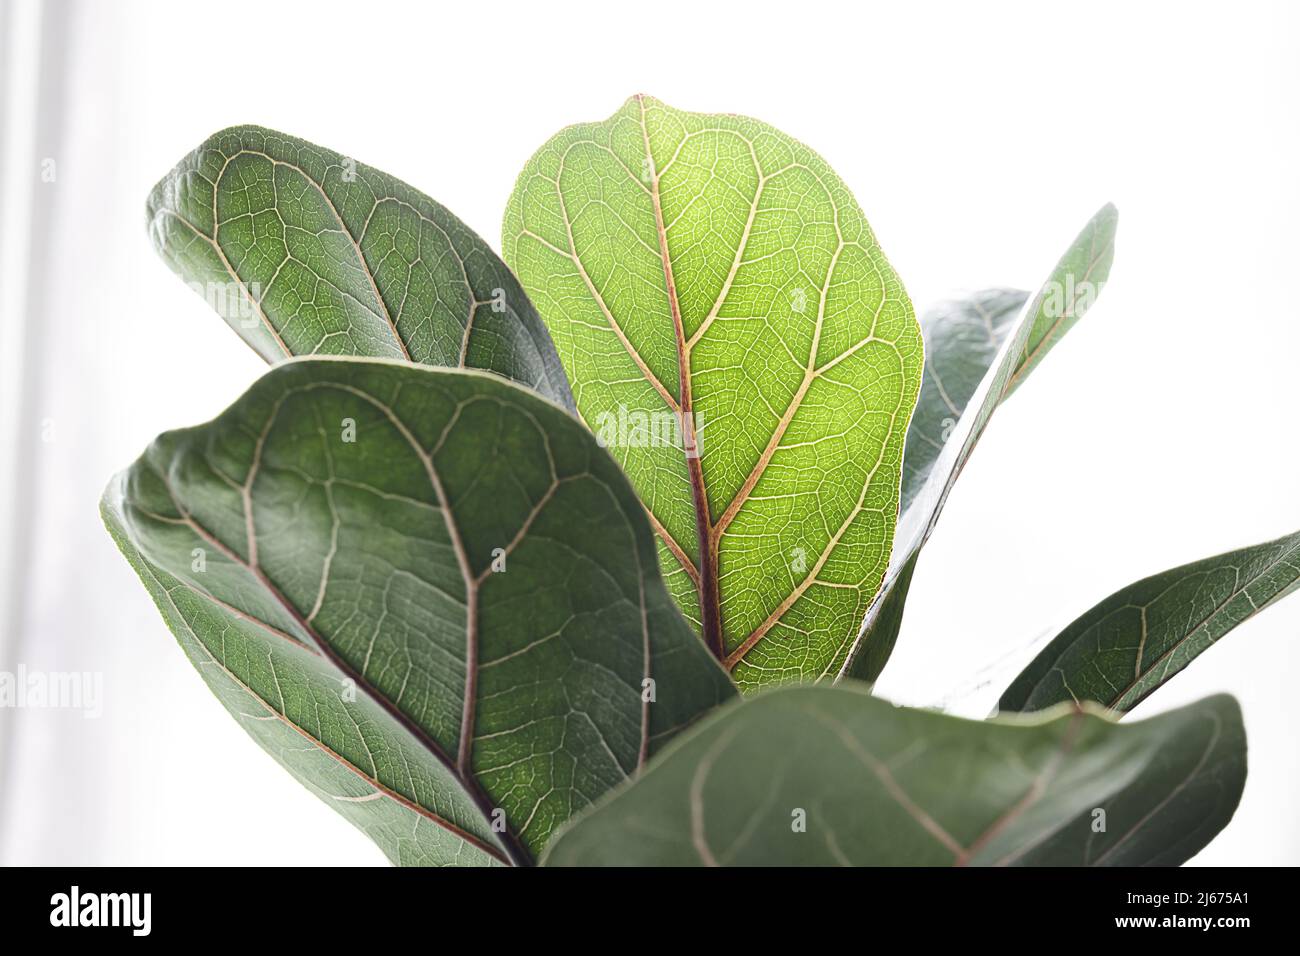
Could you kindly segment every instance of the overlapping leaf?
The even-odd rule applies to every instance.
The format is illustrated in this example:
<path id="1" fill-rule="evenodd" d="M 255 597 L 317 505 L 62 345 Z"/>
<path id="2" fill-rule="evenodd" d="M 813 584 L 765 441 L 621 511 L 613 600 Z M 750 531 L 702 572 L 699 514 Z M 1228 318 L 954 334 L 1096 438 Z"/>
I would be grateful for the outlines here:
<path id="1" fill-rule="evenodd" d="M 1274 602 L 1300 588 L 1300 532 L 1270 542 L 1208 558 L 1148 577 L 1114 593 L 1068 626 L 1028 666 L 1005 691 L 998 705 L 1002 711 L 1038 710 L 1063 701 L 1091 701 L 1126 712 L 1188 665 L 1195 657 L 1212 647 L 1222 636 Z"/>
<path id="2" fill-rule="evenodd" d="M 783 688 L 728 707 L 674 742 L 640 777 L 561 832 L 545 856 L 547 865 L 1169 865 L 1189 859 L 1229 821 L 1239 801 L 1245 777 L 1245 738 L 1239 708 L 1231 697 L 1217 696 L 1142 722 L 1118 725 L 1096 711 L 1060 709 L 1041 719 L 967 721 L 928 711 L 895 707 L 858 687 Z"/>
<path id="3" fill-rule="evenodd" d="M 927 376 L 918 405 L 918 414 L 908 433 L 907 455 L 917 455 L 914 465 L 905 465 L 903 499 L 908 505 L 900 515 L 893 555 L 880 592 L 871 606 L 841 675 L 872 681 L 880 674 L 898 638 L 908 589 L 921 550 L 931 534 L 952 487 L 999 403 L 1017 387 L 1050 349 L 1095 301 L 1108 275 L 1113 257 L 1118 213 L 1108 204 L 1091 219 L 1016 322 L 1008 322 L 1008 310 L 1018 292 L 992 289 L 933 313 L 927 325 Z M 982 337 L 985 344 L 972 350 L 969 343 Z M 981 381 L 977 389 L 969 388 L 972 381 Z"/>
<path id="4" fill-rule="evenodd" d="M 570 127 L 553 138 L 527 164 L 506 209 L 503 252 L 548 324 L 574 387 L 579 411 L 624 467 L 652 517 L 672 594 L 743 688 L 777 680 L 816 679 L 838 671 L 888 564 L 895 519 L 904 435 L 921 380 L 922 343 L 910 303 L 850 191 L 819 156 L 773 127 L 744 117 L 684 113 L 638 95 L 607 121 Z"/>
<path id="5" fill-rule="evenodd" d="M 431 365 L 487 369 L 529 386 L 572 409 L 571 393 L 546 329 L 512 274 L 484 242 L 444 207 L 393 177 L 332 151 L 268 129 L 243 125 L 218 132 L 190 154 L 151 191 L 147 211 L 150 234 L 160 255 L 179 276 L 193 284 L 259 354 L 269 361 L 310 354 L 335 354 L 397 358 Z"/>
<path id="6" fill-rule="evenodd" d="M 663 585 L 643 508 L 617 467 L 581 424 L 557 407 L 494 376 L 372 360 L 311 360 L 279 365 L 211 424 L 161 436 L 104 494 L 104 519 L 192 660 L 222 702 L 267 750 L 401 863 L 529 862 L 558 824 L 635 772 L 663 741 L 735 690 L 673 605 Z"/>
<path id="7" fill-rule="evenodd" d="M 1029 297 L 1028 291 L 998 288 L 982 290 L 961 299 L 944 302 L 926 310 L 920 321 L 926 345 L 925 376 L 908 432 L 904 456 L 900 514 L 906 513 L 922 488 L 942 450 L 1001 349 Z"/>

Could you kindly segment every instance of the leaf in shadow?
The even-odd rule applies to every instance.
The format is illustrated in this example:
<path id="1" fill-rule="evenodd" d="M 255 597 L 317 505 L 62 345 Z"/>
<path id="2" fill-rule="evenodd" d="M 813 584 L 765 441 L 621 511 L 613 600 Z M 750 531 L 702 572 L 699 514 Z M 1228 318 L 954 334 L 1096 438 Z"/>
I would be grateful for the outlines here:
<path id="1" fill-rule="evenodd" d="M 674 742 L 645 772 L 560 832 L 543 861 L 548 865 L 783 866 L 1172 865 L 1188 860 L 1231 820 L 1245 780 L 1245 735 L 1238 706 L 1230 696 L 1212 697 L 1145 721 L 1120 725 L 1095 710 L 1060 708 L 1040 717 L 973 721 L 893 705 L 854 686 L 811 686 L 774 690 L 726 707 Z"/>
<path id="2" fill-rule="evenodd" d="M 559 407 L 494 376 L 375 360 L 309 359 L 278 365 L 209 425 L 164 434 L 104 492 L 104 521 L 205 681 L 251 735 L 302 782 L 355 823 L 398 863 L 530 862 L 560 823 L 630 776 L 673 734 L 736 691 L 671 601 L 660 576 L 643 508 L 617 466 L 582 424 Z"/>
<path id="3" fill-rule="evenodd" d="M 1046 282 L 1013 323 L 1007 321 L 1007 312 L 1017 293 L 1011 290 L 990 290 L 975 295 L 968 303 L 949 306 L 935 313 L 927 329 L 927 375 L 918 404 L 919 418 L 909 431 L 907 453 L 919 456 L 910 468 L 905 461 L 903 499 L 909 503 L 899 517 L 889 568 L 839 676 L 874 681 L 886 663 L 898 638 L 907 592 L 919 554 L 933 530 L 953 486 L 997 407 L 1098 297 L 1108 275 L 1113 256 L 1118 213 L 1108 204 L 1091 219 L 1059 262 Z M 987 343 L 974 351 L 966 349 L 972 336 Z M 946 424 L 954 409 L 961 411 L 953 425 Z M 977 389 L 969 389 L 989 362 Z M 1001 339 L 1001 348 L 991 347 L 990 339 Z M 980 314 L 996 307 L 997 316 Z M 934 448 L 936 432 L 942 448 Z"/>

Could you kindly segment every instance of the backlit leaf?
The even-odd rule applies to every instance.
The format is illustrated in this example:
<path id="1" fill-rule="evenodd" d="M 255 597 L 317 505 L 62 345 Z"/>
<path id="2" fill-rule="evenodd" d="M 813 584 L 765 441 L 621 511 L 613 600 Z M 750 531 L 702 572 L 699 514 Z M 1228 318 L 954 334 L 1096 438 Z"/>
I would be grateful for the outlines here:
<path id="1" fill-rule="evenodd" d="M 923 343 L 908 299 L 851 193 L 823 159 L 784 133 L 748 117 L 683 113 L 649 97 L 635 96 L 607 121 L 572 126 L 551 139 L 525 166 L 505 214 L 503 253 L 548 324 L 573 387 L 580 413 L 623 466 L 651 514 L 670 590 L 743 689 L 767 682 L 832 677 L 843 662 L 888 563 L 897 509 L 903 441 L 921 378 Z"/>

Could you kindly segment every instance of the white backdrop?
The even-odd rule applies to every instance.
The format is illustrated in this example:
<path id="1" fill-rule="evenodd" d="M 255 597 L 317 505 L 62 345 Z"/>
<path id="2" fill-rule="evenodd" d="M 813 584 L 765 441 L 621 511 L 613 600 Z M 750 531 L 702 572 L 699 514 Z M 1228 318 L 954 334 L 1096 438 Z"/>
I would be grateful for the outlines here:
<path id="1" fill-rule="evenodd" d="M 73 711 L 0 710 L 0 863 L 382 863 L 381 854 L 252 744 L 204 688 L 97 519 L 100 488 L 158 432 L 215 415 L 264 369 L 259 359 L 153 256 L 143 229 L 143 199 L 154 182 L 208 134 L 231 123 L 256 122 L 323 143 L 400 176 L 445 203 L 496 246 L 505 200 L 525 159 L 561 125 L 608 116 L 631 92 L 649 92 L 682 109 L 751 113 L 812 144 L 851 185 L 918 307 L 956 290 L 998 284 L 1035 287 L 1096 207 L 1111 199 L 1121 211 L 1116 265 L 1102 300 L 997 416 L 960 482 L 920 564 L 899 649 L 878 686 L 890 698 L 983 716 L 1036 641 L 1119 586 L 1153 571 L 1300 528 L 1300 439 L 1292 404 L 1300 342 L 1293 277 L 1300 254 L 1300 129 L 1297 15 L 1278 5 L 820 3 L 411 3 L 69 3 L 45 6 L 49 47 L 35 110 L 7 112 L 3 260 L 25 286 L 4 299 L 6 421 L 0 487 L 10 498 L 0 666 L 103 672 L 104 716 L 90 720 Z M 1238 815 L 1198 863 L 1300 863 L 1300 761 L 1291 698 L 1300 672 L 1300 596 L 1238 629 L 1139 709 L 1139 717 L 1221 690 L 1241 699 L 1251 747 L 1249 779 Z M 36 4 L 16 0 L 1 23 L 28 22 Z M 23 68 L 12 48 L 4 67 L 13 100 Z M 40 161 L 55 159 L 55 181 L 40 182 Z M 33 202 L 30 223 L 13 196 Z"/>

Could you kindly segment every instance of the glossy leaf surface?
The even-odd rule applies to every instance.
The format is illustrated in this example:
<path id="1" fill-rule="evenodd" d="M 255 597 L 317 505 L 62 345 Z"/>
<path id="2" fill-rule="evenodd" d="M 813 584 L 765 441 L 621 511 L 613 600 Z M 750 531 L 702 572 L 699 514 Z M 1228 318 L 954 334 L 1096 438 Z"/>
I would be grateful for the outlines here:
<path id="1" fill-rule="evenodd" d="M 368 832 L 392 859 L 400 863 L 530 862 L 557 825 L 635 772 L 666 738 L 736 691 L 666 594 L 642 507 L 616 465 L 581 424 L 558 407 L 495 376 L 378 361 L 312 359 L 280 364 L 212 423 L 162 435 L 104 494 L 104 519 L 197 669 L 246 730 L 308 786 Z"/>

